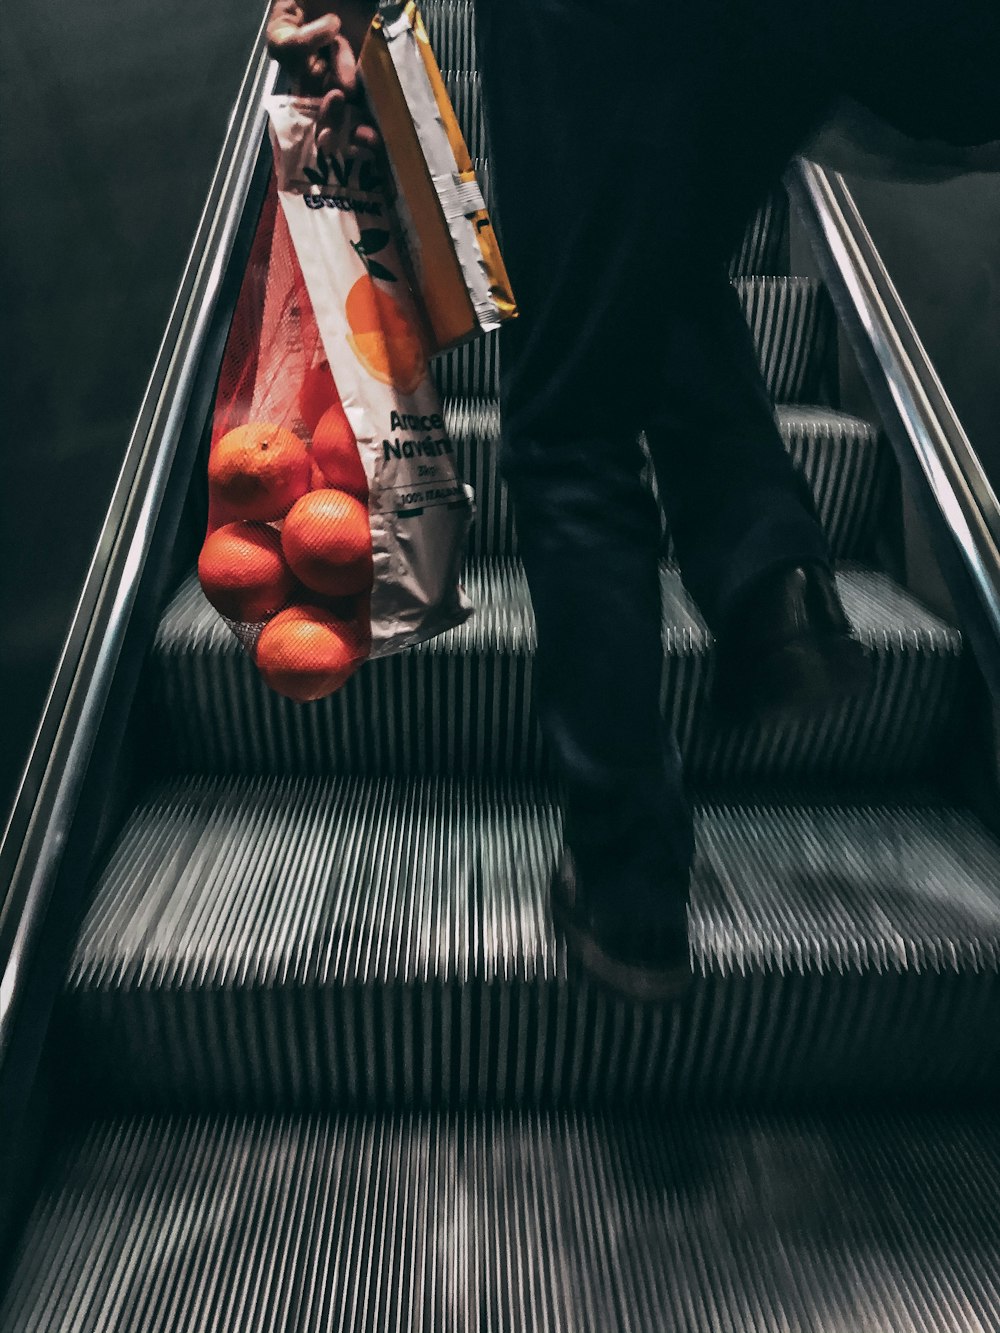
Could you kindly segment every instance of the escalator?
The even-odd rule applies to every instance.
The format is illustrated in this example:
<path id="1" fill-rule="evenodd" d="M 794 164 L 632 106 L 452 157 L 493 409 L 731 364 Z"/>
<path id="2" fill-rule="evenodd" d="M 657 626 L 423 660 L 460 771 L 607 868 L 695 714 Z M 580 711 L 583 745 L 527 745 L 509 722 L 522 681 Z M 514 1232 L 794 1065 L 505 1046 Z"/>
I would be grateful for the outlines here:
<path id="1" fill-rule="evenodd" d="M 497 347 L 482 342 L 445 358 L 438 371 L 461 472 L 476 488 L 479 511 L 465 580 L 478 612 L 469 623 L 415 650 L 370 664 L 338 696 L 304 707 L 269 693 L 201 593 L 193 572 L 204 505 L 201 463 L 189 467 L 163 573 L 167 593 L 146 638 L 92 869 L 75 867 L 84 897 L 43 1061 L 52 1104 L 0 1311 L 3 1333 L 400 1330 L 966 1333 L 1000 1328 L 1000 842 L 993 830 L 990 620 L 954 580 L 956 615 L 944 619 L 907 589 L 900 531 L 904 491 L 919 486 L 889 425 L 838 409 L 838 332 L 832 284 L 790 273 L 790 203 L 783 189 L 755 217 L 732 268 L 789 447 L 811 484 L 836 556 L 843 603 L 876 662 L 871 692 L 812 719 L 723 728 L 711 716 L 712 638 L 665 551 L 663 570 L 664 706 L 673 720 L 697 798 L 698 851 L 690 907 L 696 986 L 678 1007 L 635 1007 L 569 976 L 545 903 L 561 840 L 557 804 L 531 698 L 534 627 L 510 509 L 498 473 Z M 487 158 L 470 11 L 464 0 L 427 0 L 426 17 L 474 155 Z M 955 521 L 936 505 L 937 529 L 955 548 Z M 205 339 L 205 367 L 220 356 L 219 337 Z"/>

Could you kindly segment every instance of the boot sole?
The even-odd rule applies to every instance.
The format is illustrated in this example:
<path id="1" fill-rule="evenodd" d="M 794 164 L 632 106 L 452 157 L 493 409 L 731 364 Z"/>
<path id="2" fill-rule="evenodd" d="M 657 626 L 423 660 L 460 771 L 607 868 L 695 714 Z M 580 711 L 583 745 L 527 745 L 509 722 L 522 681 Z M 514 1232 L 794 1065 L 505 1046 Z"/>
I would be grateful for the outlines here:
<path id="1" fill-rule="evenodd" d="M 580 926 L 569 908 L 562 905 L 556 895 L 551 895 L 552 914 L 558 929 L 564 936 L 570 955 L 582 968 L 587 975 L 613 993 L 616 998 L 625 998 L 639 1003 L 662 1004 L 682 998 L 694 978 L 690 958 L 663 968 L 625 962 L 607 953 L 589 930 Z"/>
<path id="2" fill-rule="evenodd" d="M 810 636 L 788 642 L 755 661 L 752 672 L 745 672 L 738 681 L 731 677 L 715 692 L 716 711 L 729 723 L 806 716 L 868 692 L 874 677 L 874 668 L 870 656 L 860 642 L 845 633 L 825 636 Z"/>

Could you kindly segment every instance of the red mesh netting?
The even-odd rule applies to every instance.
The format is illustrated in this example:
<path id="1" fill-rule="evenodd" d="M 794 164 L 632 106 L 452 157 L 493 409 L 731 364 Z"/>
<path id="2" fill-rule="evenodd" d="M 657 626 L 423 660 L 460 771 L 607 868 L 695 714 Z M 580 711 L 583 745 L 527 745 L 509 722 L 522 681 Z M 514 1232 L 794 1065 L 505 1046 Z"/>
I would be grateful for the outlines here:
<path id="1" fill-rule="evenodd" d="M 319 698 L 338 689 L 365 659 L 369 651 L 372 554 L 367 505 L 368 484 L 352 430 L 339 400 L 273 180 L 259 222 L 228 338 L 216 396 L 209 464 L 209 524 L 199 563 L 199 577 L 208 600 L 229 623 L 272 688 L 300 701 Z"/>

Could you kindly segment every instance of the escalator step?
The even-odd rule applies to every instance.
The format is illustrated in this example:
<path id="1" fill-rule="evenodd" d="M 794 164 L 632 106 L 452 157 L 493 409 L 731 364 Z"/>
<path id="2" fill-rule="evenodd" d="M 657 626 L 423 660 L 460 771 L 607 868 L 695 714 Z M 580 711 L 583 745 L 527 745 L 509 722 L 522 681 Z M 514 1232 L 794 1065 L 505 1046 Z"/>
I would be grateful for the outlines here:
<path id="1" fill-rule="evenodd" d="M 665 1329 L 751 1333 L 995 1333 L 1000 1327 L 1000 1127 L 986 1116 L 649 1119 L 641 1117 L 515 1115 L 491 1117 L 151 1119 L 102 1121 L 66 1145 L 48 1169 L 0 1318 L 7 1333 L 214 1330 L 248 1333 L 372 1333 L 388 1329 L 422 1333 L 581 1333 L 662 1333 Z"/>
<path id="2" fill-rule="evenodd" d="M 870 423 L 829 408 L 779 407 L 778 421 L 787 449 L 811 485 L 821 520 L 835 558 L 840 560 L 865 559 L 872 552 L 888 499 L 894 495 L 894 463 L 884 440 Z M 512 508 L 499 474 L 500 420 L 499 403 L 479 400 L 448 400 L 444 411 L 456 449 L 459 473 L 474 486 L 477 514 L 469 551 L 476 558 L 516 554 L 517 547 Z"/>
<path id="3" fill-rule="evenodd" d="M 547 789 L 525 784 L 423 780 L 182 778 L 161 787 L 136 810 L 99 878 L 74 954 L 60 1018 L 68 1083 L 113 1106 L 242 1110 L 384 1105 L 684 1103 L 763 1106 L 981 1094 L 1000 1085 L 1000 844 L 970 815 L 918 796 L 892 804 L 856 797 L 853 804 L 719 801 L 699 806 L 691 921 L 696 984 L 679 1009 L 633 1007 L 568 977 L 548 921 L 547 889 L 561 839 L 558 812 Z"/>
<path id="4" fill-rule="evenodd" d="M 155 715 L 163 720 L 163 762 L 172 771 L 267 773 L 348 772 L 384 773 L 529 774 L 545 771 L 531 691 L 535 625 L 522 569 L 513 561 L 488 561 L 471 567 L 465 581 L 478 612 L 465 625 L 411 651 L 367 664 L 336 696 L 301 706 L 270 692 L 223 622 L 208 604 L 192 575 L 163 613 L 147 674 Z M 953 728 L 962 693 L 962 638 L 880 572 L 845 566 L 838 575 L 847 611 L 876 658 L 876 679 L 869 694 L 814 717 L 727 728 L 716 723 L 711 715 L 712 637 L 673 572 L 664 573 L 665 699 L 692 777 L 716 780 L 759 778 L 886 778 L 917 774 L 933 763 Z"/>
<path id="5" fill-rule="evenodd" d="M 814 279 L 798 277 L 741 277 L 734 280 L 756 344 L 765 379 L 773 400 L 784 403 L 823 403 L 828 399 L 836 348 L 836 327 L 832 306 L 824 287 Z M 440 357 L 432 364 L 439 388 L 444 398 L 496 399 L 499 391 L 499 355 L 496 335 L 488 335 Z"/>
<path id="6" fill-rule="evenodd" d="M 419 6 L 437 62 L 442 70 L 471 71 L 478 68 L 474 14 L 470 0 L 424 0 Z"/>

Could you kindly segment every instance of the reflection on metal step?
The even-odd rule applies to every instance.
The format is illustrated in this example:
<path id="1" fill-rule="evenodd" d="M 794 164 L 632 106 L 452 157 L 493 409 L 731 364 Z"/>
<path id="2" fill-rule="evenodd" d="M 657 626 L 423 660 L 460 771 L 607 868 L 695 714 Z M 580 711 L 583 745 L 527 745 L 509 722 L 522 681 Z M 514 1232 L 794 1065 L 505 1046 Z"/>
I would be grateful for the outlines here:
<path id="1" fill-rule="evenodd" d="M 155 715 L 163 719 L 163 764 L 174 771 L 536 774 L 546 771 L 531 693 L 534 623 L 523 571 L 515 562 L 496 560 L 471 566 L 465 581 L 478 612 L 466 624 L 414 650 L 366 665 L 340 693 L 314 704 L 298 705 L 269 691 L 223 622 L 207 603 L 193 575 L 179 590 L 161 620 L 147 674 Z M 664 572 L 665 711 L 673 720 L 691 777 L 702 779 L 841 777 L 878 778 L 916 774 L 933 764 L 962 704 L 962 637 L 879 572 L 847 566 L 837 575 L 847 611 L 877 659 L 874 686 L 867 695 L 808 718 L 729 728 L 714 722 L 709 699 L 712 677 L 712 637 L 673 572 Z"/>
<path id="2" fill-rule="evenodd" d="M 7 1333 L 220 1330 L 248 1333 L 377 1333 L 388 1329 L 419 1333 L 661 1333 L 665 1330 L 742 1333 L 992 1333 L 1000 1327 L 999 1129 L 994 1119 L 966 1115 L 789 1119 L 722 1117 L 663 1120 L 573 1116 L 117 1120 L 98 1124 L 66 1147 L 49 1167 L 0 1318 Z"/>
<path id="3" fill-rule="evenodd" d="M 697 818 L 698 852 L 692 895 L 692 939 L 697 982 L 683 1007 L 642 1009 L 569 980 L 549 922 L 547 891 L 561 836 L 556 810 L 546 790 L 523 784 L 440 781 L 182 779 L 165 786 L 136 811 L 99 880 L 75 952 L 61 1019 L 75 1085 L 112 1104 L 233 1109 L 377 1104 L 687 1102 L 757 1105 L 979 1093 L 1000 1086 L 1000 845 L 970 815 L 923 801 L 909 804 L 704 805 Z"/>
<path id="4" fill-rule="evenodd" d="M 734 281 L 754 337 L 768 389 L 775 401 L 786 403 L 824 403 L 836 346 L 836 329 L 832 307 L 824 288 L 813 279 L 796 277 L 746 277 Z M 499 393 L 499 344 L 495 334 L 477 340 L 439 358 L 432 364 L 440 390 L 445 398 L 496 399 Z"/>

